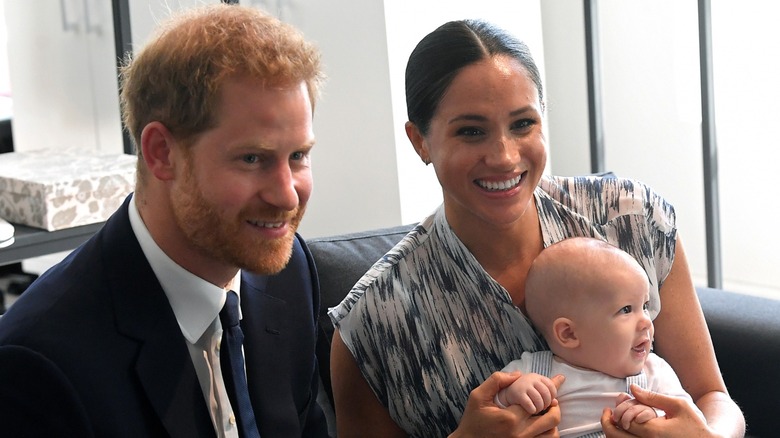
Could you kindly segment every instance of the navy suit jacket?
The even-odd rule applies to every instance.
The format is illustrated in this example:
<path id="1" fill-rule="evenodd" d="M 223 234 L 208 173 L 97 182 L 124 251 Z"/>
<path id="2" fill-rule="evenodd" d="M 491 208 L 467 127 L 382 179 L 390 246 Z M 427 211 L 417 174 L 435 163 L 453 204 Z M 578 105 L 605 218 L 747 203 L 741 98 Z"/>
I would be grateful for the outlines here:
<path id="1" fill-rule="evenodd" d="M 215 433 L 187 346 L 169 303 L 130 226 L 128 214 L 129 197 L 98 233 L 41 277 L 22 295 L 0 319 L 0 432 L 11 436 L 212 437 Z M 316 401 L 319 381 L 315 350 L 320 289 L 311 257 L 301 237 L 296 236 L 292 258 L 286 268 L 274 277 L 243 273 L 241 295 L 247 376 L 253 406 L 262 437 L 328 436 L 324 415 Z"/>

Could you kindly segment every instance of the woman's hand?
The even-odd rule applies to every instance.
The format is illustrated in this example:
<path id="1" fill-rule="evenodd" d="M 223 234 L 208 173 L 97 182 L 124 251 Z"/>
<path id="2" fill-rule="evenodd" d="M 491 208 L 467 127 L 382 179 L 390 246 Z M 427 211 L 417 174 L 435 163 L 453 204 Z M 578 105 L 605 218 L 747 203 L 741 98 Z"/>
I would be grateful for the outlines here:
<path id="1" fill-rule="evenodd" d="M 624 429 L 628 429 L 632 422 L 640 423 L 644 423 L 659 416 L 657 412 L 654 408 L 641 403 L 636 399 L 628 394 L 623 393 L 618 396 L 616 402 L 616 406 L 612 414 L 612 421 Z"/>
<path id="2" fill-rule="evenodd" d="M 449 438 L 476 437 L 558 437 L 557 426 L 560 421 L 560 411 L 557 400 L 553 400 L 549 410 L 542 415 L 533 416 L 526 412 L 521 406 L 513 405 L 505 409 L 501 408 L 494 403 L 495 396 L 502 389 L 512 384 L 521 375 L 517 373 L 508 373 L 496 372 L 471 392 L 458 429 L 451 434 Z M 552 379 L 558 389 L 563 381 L 563 376 L 557 376 Z"/>
<path id="3" fill-rule="evenodd" d="M 557 388 L 554 382 L 548 377 L 535 373 L 526 373 L 518 378 L 509 386 L 500 390 L 494 400 L 495 404 L 503 408 L 513 405 L 518 405 L 524 408 L 530 414 L 539 414 L 549 407 L 552 402 L 557 396 Z"/>
<path id="4" fill-rule="evenodd" d="M 738 406 L 729 396 L 716 359 L 709 332 L 692 281 L 683 245 L 678 236 L 674 260 L 671 271 L 664 281 L 660 291 L 662 310 L 654 321 L 655 331 L 654 350 L 670 364 L 676 373 L 683 387 L 690 395 L 705 417 L 708 431 L 714 431 L 717 436 L 737 438 L 745 436 L 745 424 L 744 417 Z M 646 424 L 670 422 L 668 418 L 662 420 L 652 420 Z M 696 425 L 700 425 L 703 421 L 693 419 Z M 686 428 L 695 425 L 679 425 Z M 673 414 L 667 411 L 667 416 Z"/>
<path id="5" fill-rule="evenodd" d="M 639 403 L 663 410 L 666 415 L 643 423 L 631 422 L 627 429 L 614 421 L 614 414 L 611 409 L 605 407 L 601 419 L 601 424 L 606 436 L 610 438 L 641 437 L 713 437 L 718 436 L 710 430 L 704 421 L 695 411 L 693 406 L 686 400 L 677 397 L 673 397 L 642 389 L 636 385 L 632 385 L 632 392 Z"/>

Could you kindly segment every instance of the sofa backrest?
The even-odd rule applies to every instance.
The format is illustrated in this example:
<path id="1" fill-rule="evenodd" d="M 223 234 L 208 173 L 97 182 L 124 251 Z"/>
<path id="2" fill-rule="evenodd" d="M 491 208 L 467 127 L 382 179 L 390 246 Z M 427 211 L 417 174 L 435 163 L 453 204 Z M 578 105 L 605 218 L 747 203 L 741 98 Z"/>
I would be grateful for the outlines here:
<path id="1" fill-rule="evenodd" d="M 315 260 L 319 277 L 321 294 L 320 324 L 329 342 L 332 337 L 334 328 L 327 314 L 328 308 L 336 306 L 347 294 L 364 273 L 411 230 L 415 225 L 400 226 L 319 238 L 307 239 L 306 242 Z"/>
<path id="2" fill-rule="evenodd" d="M 414 225 L 406 225 L 326 237 L 307 239 L 306 243 L 315 261 L 320 284 L 321 297 L 319 317 L 319 326 L 320 332 L 317 344 L 317 353 L 320 372 L 320 378 L 324 392 L 318 399 L 328 421 L 331 436 L 335 436 L 335 416 L 330 375 L 330 343 L 335 328 L 327 314 L 328 309 L 338 305 L 364 273 L 411 230 Z"/>

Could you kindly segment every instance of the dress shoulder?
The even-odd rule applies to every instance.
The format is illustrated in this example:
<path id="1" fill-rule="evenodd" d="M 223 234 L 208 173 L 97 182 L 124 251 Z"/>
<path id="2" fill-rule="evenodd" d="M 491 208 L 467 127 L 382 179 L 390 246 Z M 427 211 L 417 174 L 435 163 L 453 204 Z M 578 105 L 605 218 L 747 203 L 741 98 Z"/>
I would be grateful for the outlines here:
<path id="1" fill-rule="evenodd" d="M 653 224 L 655 228 L 665 231 L 670 231 L 676 227 L 676 217 L 674 207 L 663 197 L 648 185 L 633 179 L 593 176 L 566 177 L 548 176 L 541 179 L 539 187 L 552 200 L 567 208 L 596 222 L 603 224 L 619 216 L 630 215 L 641 215 L 646 217 L 647 222 Z"/>
<path id="2" fill-rule="evenodd" d="M 660 298 L 658 291 L 673 265 L 677 233 L 675 212 L 673 206 L 649 186 L 636 180 L 621 178 L 608 178 L 597 176 L 567 177 L 544 176 L 535 193 L 544 243 L 548 246 L 565 238 L 578 236 L 599 238 L 620 248 L 634 257 L 647 272 L 651 286 L 650 311 L 654 318 L 660 310 Z"/>

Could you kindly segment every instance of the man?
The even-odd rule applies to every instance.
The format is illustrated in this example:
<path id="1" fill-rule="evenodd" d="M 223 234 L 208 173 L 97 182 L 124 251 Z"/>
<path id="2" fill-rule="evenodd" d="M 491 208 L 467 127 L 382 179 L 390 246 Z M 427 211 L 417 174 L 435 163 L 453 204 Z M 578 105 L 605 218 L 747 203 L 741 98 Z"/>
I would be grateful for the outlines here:
<path id="1" fill-rule="evenodd" d="M 316 402 L 319 379 L 315 351 L 319 292 L 312 259 L 296 231 L 312 189 L 309 153 L 313 145 L 312 112 L 322 79 L 318 53 L 297 31 L 253 8 L 221 4 L 190 10 L 170 20 L 121 72 L 123 119 L 138 149 L 137 188 L 99 232 L 31 286 L 0 321 L 0 435 L 19 436 L 236 436 L 245 416 L 230 392 L 220 352 L 223 326 L 218 315 L 231 290 L 239 293 L 246 379 L 256 428 L 263 437 L 326 436 L 325 418 Z"/>

